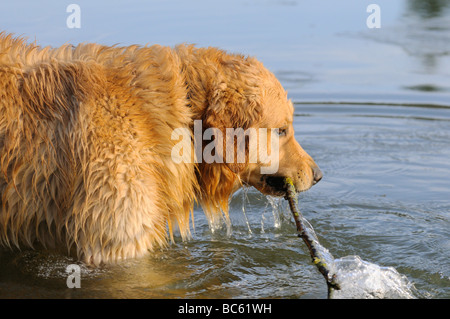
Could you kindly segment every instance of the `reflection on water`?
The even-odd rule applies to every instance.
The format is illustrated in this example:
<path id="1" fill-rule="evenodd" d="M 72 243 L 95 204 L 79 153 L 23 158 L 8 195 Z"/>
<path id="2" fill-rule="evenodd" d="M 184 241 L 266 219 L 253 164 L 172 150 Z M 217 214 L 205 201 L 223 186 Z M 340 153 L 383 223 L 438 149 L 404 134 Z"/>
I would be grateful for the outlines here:
<path id="1" fill-rule="evenodd" d="M 407 30 L 399 41 L 404 49 L 409 53 L 420 57 L 425 69 L 429 73 L 435 73 L 439 67 L 442 67 L 442 62 L 438 57 L 443 56 L 450 55 L 450 18 L 448 15 L 448 10 L 450 6 L 448 1 L 436 0 L 431 0 L 423 1 L 413 0 L 406 2 L 405 20 L 403 20 L 404 26 Z"/>
<path id="2" fill-rule="evenodd" d="M 445 10 L 448 10 L 450 6 L 448 0 L 410 0 L 406 2 L 407 8 L 407 13 L 413 15 L 411 14 L 417 15 L 422 18 L 426 19 L 439 17 L 443 15 Z"/>
<path id="3" fill-rule="evenodd" d="M 450 91 L 450 88 L 444 88 L 440 87 L 430 84 L 422 84 L 424 85 L 406 86 L 405 89 L 416 91 L 429 92 L 437 92 Z"/>
<path id="4" fill-rule="evenodd" d="M 428 73 L 434 73 L 438 68 L 442 66 L 439 60 L 439 56 L 450 55 L 450 20 L 448 13 L 450 6 L 449 2 L 445 0 L 428 0 L 424 1 L 416 0 L 406 1 L 406 11 L 405 15 L 407 18 L 406 23 L 410 30 L 406 35 L 410 38 L 415 39 L 416 47 L 420 45 L 422 49 L 413 48 L 409 45 L 405 45 L 405 49 L 412 54 L 419 54 L 423 65 Z"/>

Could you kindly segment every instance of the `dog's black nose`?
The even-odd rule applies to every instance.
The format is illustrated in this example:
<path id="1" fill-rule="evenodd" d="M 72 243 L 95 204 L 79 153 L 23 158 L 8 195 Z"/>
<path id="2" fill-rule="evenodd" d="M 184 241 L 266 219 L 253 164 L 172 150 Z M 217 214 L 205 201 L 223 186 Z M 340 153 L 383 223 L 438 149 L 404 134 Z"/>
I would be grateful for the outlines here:
<path id="1" fill-rule="evenodd" d="M 323 174 L 319 167 L 317 167 L 317 166 L 313 168 L 313 184 L 317 184 L 322 178 L 323 176 Z"/>

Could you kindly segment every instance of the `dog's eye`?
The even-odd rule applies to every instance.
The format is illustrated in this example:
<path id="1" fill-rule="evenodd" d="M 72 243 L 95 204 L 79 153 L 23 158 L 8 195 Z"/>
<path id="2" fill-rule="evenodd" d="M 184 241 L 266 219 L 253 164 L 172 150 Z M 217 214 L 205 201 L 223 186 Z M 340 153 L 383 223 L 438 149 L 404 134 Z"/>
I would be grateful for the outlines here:
<path id="1" fill-rule="evenodd" d="M 287 128 L 281 128 L 279 129 L 278 130 L 278 135 L 281 136 L 286 136 L 287 132 Z"/>

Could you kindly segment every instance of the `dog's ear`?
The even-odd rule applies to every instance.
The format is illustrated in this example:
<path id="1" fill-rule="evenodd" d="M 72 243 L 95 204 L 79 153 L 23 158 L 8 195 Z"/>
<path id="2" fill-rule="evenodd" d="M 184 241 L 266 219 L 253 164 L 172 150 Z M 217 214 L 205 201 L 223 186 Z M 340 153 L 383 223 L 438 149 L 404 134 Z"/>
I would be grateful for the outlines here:
<path id="1" fill-rule="evenodd" d="M 224 82 L 220 82 L 212 91 L 208 100 L 208 106 L 205 115 L 205 124 L 209 127 L 215 127 L 220 128 L 224 127 L 233 128 L 240 128 L 247 129 L 260 118 L 261 109 L 258 101 L 256 92 L 245 91 L 241 88 L 233 86 Z"/>
<path id="2" fill-rule="evenodd" d="M 247 137 L 245 144 L 245 162 L 238 161 L 238 146 L 234 136 L 227 134 L 227 129 L 242 130 L 246 130 L 257 125 L 257 123 L 261 117 L 261 107 L 258 100 L 258 94 L 249 90 L 246 91 L 241 88 L 222 82 L 213 89 L 208 100 L 208 105 L 203 119 L 205 128 L 214 128 L 218 129 L 222 132 L 223 140 L 223 145 L 216 145 L 216 150 L 230 169 L 236 173 L 242 171 L 246 166 L 248 162 L 248 152 L 249 146 Z M 232 145 L 234 149 L 233 161 L 227 160 L 226 149 Z M 250 89 L 256 90 L 255 87 Z"/>

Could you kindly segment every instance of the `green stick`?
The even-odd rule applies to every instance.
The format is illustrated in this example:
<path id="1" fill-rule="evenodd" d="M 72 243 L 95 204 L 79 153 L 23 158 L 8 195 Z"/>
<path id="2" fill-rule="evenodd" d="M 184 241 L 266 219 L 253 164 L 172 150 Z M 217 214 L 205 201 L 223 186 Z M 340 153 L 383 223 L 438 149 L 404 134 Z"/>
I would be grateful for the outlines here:
<path id="1" fill-rule="evenodd" d="M 328 288 L 328 296 L 331 293 L 331 289 L 340 290 L 340 286 L 336 281 L 336 274 L 330 274 L 330 270 L 327 265 L 324 261 L 320 256 L 317 249 L 315 241 L 308 235 L 302 222 L 302 216 L 297 206 L 297 194 L 291 178 L 285 178 L 286 194 L 285 198 L 287 199 L 289 203 L 290 209 L 293 214 L 297 229 L 298 233 L 298 236 L 302 238 L 309 250 L 313 262 L 324 277 L 326 281 Z"/>

